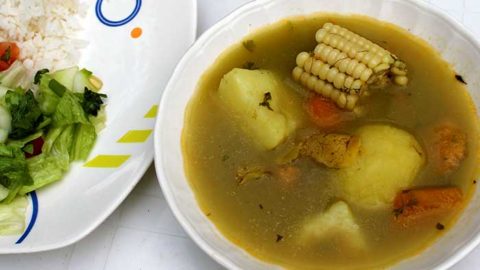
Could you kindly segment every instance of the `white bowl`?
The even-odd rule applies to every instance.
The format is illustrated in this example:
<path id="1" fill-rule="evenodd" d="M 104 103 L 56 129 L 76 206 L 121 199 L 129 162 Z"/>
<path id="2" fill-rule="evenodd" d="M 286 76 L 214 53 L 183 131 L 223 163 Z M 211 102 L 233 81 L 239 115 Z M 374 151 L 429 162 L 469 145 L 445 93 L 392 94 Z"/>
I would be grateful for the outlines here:
<path id="1" fill-rule="evenodd" d="M 175 215 L 186 231 L 203 250 L 225 267 L 233 269 L 268 269 L 277 267 L 258 260 L 227 240 L 205 216 L 201 211 L 185 175 L 180 140 L 184 121 L 185 109 L 196 88 L 197 82 L 202 74 L 226 48 L 239 41 L 246 35 L 257 28 L 290 16 L 310 14 L 316 12 L 333 12 L 363 14 L 396 24 L 423 38 L 436 48 L 446 60 L 453 64 L 455 70 L 465 78 L 468 83 L 468 88 L 478 109 L 480 102 L 480 91 L 476 90 L 480 84 L 480 79 L 475 68 L 480 61 L 480 45 L 464 27 L 437 9 L 422 2 L 399 0 L 344 0 L 340 1 L 322 0 L 257 0 L 242 7 L 223 19 L 201 36 L 179 63 L 163 95 L 155 132 L 155 163 L 159 180 L 166 198 Z M 454 227 L 421 254 L 394 265 L 393 269 L 445 269 L 456 263 L 480 242 L 480 212 L 478 208 L 480 197 L 477 191 L 471 202 Z"/>

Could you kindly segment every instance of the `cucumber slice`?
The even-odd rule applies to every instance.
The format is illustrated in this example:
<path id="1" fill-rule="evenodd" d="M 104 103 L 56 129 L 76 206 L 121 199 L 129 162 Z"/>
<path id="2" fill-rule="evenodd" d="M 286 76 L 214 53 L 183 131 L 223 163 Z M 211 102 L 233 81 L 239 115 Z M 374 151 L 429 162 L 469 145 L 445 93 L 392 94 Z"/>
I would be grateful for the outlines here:
<path id="1" fill-rule="evenodd" d="M 102 84 L 103 84 L 99 79 L 92 74 L 92 72 L 86 69 L 81 69 L 83 70 L 78 71 L 75 77 L 75 79 L 73 85 L 73 90 L 74 92 L 83 93 L 85 88 L 87 88 L 91 90 L 92 91 L 97 92 L 102 88 Z"/>
<path id="2" fill-rule="evenodd" d="M 79 72 L 79 68 L 77 66 L 73 67 L 57 71 L 51 74 L 52 78 L 54 79 L 64 86 L 69 90 L 73 90 L 74 82 L 75 79 L 78 72 Z"/>

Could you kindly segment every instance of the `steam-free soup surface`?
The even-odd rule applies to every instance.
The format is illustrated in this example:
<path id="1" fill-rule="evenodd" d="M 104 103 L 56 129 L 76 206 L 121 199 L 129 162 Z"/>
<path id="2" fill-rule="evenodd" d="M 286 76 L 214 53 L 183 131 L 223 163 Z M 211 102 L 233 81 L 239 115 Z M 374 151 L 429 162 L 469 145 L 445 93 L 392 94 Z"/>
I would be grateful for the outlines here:
<path id="1" fill-rule="evenodd" d="M 428 44 L 396 26 L 365 17 L 321 14 L 309 17 L 301 17 L 284 20 L 255 32 L 224 52 L 204 74 L 186 112 L 186 117 L 182 140 L 187 177 L 203 212 L 229 240 L 259 259 L 293 269 L 361 269 L 383 268 L 419 252 L 454 225 L 454 220 L 467 202 L 475 185 L 477 154 L 477 122 L 475 109 L 470 98 L 455 72 Z M 441 215 L 434 215 L 414 224 L 398 224 L 395 220 L 394 206 L 369 208 L 348 199 L 342 189 L 343 182 L 338 169 L 328 168 L 307 157 L 301 157 L 291 161 L 287 168 L 278 165 L 278 160 L 283 159 L 297 142 L 315 133 L 357 134 L 360 128 L 371 124 L 392 127 L 409 133 L 418 143 L 423 162 L 412 183 L 402 189 L 412 189 L 423 187 L 456 187 L 463 193 L 461 204 Z M 363 98 L 364 113 L 333 129 L 324 130 L 314 123 L 304 109 L 306 100 L 311 93 L 291 79 L 296 57 L 302 51 L 311 52 L 316 45 L 315 32 L 327 22 L 334 22 L 374 42 L 393 53 L 408 65 L 408 86 L 400 87 L 392 84 L 380 89 L 370 91 L 370 96 Z M 219 98 L 218 91 L 222 77 L 235 68 L 243 68 L 267 70 L 280 78 L 290 96 L 290 102 L 303 110 L 297 114 L 298 127 L 281 144 L 270 150 L 262 149 L 243 129 L 243 123 L 231 115 Z M 328 241 L 317 241 L 304 236 L 305 227 L 311 219 L 326 212 L 337 201 L 346 202 L 365 240 L 365 247 L 357 249 L 333 238 Z M 447 173 L 439 173 L 434 160 L 435 137 L 438 132 L 435 128 L 453 122 L 456 129 L 461 130 L 466 142 L 466 154 L 457 168 Z M 246 168 L 259 173 L 244 183 L 239 183 L 239 173 Z M 295 173 L 292 182 L 284 180 L 290 169 Z M 284 168 L 281 172 L 272 172 L 279 168 Z"/>

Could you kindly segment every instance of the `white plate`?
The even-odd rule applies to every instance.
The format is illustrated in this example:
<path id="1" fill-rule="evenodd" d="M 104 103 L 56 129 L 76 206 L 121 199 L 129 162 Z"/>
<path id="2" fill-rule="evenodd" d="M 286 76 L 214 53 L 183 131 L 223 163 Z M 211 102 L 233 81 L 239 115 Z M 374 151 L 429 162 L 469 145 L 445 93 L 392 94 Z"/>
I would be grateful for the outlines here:
<path id="1" fill-rule="evenodd" d="M 185 177 L 180 139 L 184 121 L 185 108 L 196 88 L 196 84 L 203 73 L 227 47 L 242 40 L 243 37 L 256 28 L 275 22 L 286 17 L 324 11 L 363 14 L 396 24 L 427 40 L 443 55 L 468 82 L 468 88 L 478 109 L 480 102 L 480 78 L 477 67 L 480 62 L 480 45 L 464 27 L 434 7 L 419 1 L 395 0 L 344 0 L 340 1 L 324 0 L 258 0 L 242 7 L 219 22 L 200 37 L 180 62 L 168 84 L 161 101 L 159 114 L 155 130 L 155 163 L 159 180 L 166 198 L 175 215 L 186 231 L 202 249 L 220 263 L 230 269 L 268 269 L 277 267 L 258 260 L 224 238 L 214 225 L 207 219 L 198 206 L 193 193 Z M 450 230 L 432 246 L 420 255 L 401 262 L 393 269 L 446 269 L 462 258 L 480 242 L 480 212 L 478 208 L 480 201 L 480 194 L 476 192 L 472 201 L 462 215 L 456 226 Z"/>
<path id="2" fill-rule="evenodd" d="M 90 4 L 82 35 L 90 43 L 84 51 L 79 65 L 90 69 L 104 81 L 104 92 L 108 95 L 107 118 L 106 127 L 100 134 L 96 144 L 86 164 L 75 164 L 63 180 L 40 190 L 28 197 L 31 203 L 27 212 L 27 228 L 23 235 L 0 237 L 0 253 L 21 253 L 41 251 L 62 247 L 78 241 L 94 229 L 113 212 L 135 186 L 153 159 L 152 132 L 154 125 L 157 105 L 166 82 L 178 60 L 194 40 L 196 32 L 196 0 L 178 0 L 146 1 L 137 0 L 105 1 L 90 1 Z M 141 37 L 132 38 L 131 31 L 138 26 L 143 30 Z"/>

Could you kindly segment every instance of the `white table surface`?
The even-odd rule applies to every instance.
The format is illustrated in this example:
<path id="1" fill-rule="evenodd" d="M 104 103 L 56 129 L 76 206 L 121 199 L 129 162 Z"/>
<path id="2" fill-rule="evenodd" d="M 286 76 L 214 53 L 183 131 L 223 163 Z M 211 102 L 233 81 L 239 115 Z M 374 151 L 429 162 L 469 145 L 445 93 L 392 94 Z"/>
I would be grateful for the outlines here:
<path id="1" fill-rule="evenodd" d="M 57 250 L 32 254 L 0 256 L 0 269 L 51 270 L 87 270 L 118 269 L 126 270 L 133 269 L 204 269 L 213 270 L 222 268 L 211 259 L 190 240 L 173 216 L 169 209 L 158 185 L 154 169 L 150 168 L 139 184 L 126 200 L 103 224 L 87 237 L 76 244 Z M 424 0 L 442 8 L 473 31 L 480 39 L 480 0 Z M 210 26 L 234 9 L 251 0 L 198 0 L 198 34 L 202 33 Z M 480 269 L 480 246 L 455 266 L 451 269 Z"/>

